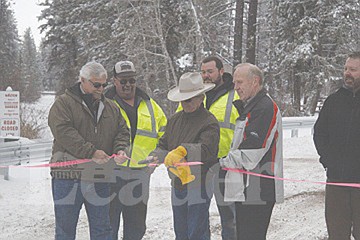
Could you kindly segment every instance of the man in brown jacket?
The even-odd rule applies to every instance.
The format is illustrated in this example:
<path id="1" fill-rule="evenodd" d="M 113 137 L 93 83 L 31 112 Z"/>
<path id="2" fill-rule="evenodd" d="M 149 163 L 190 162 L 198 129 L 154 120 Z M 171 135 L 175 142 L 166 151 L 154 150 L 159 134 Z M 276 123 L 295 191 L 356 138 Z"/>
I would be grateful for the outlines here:
<path id="1" fill-rule="evenodd" d="M 109 217 L 110 188 L 109 183 L 115 163 L 109 156 L 116 154 L 115 161 L 121 163 L 126 160 L 125 150 L 129 145 L 129 131 L 123 118 L 114 103 L 104 97 L 102 93 L 107 84 L 107 72 L 101 64 L 94 62 L 89 62 L 80 69 L 79 82 L 67 89 L 65 93 L 57 98 L 50 110 L 48 122 L 54 138 L 51 163 L 64 162 L 71 160 L 86 159 L 92 159 L 90 163 L 72 165 L 65 167 L 55 167 L 51 168 L 52 184 L 56 226 L 55 233 L 55 239 L 75 239 L 77 223 L 81 207 L 84 204 L 88 216 L 91 240 L 111 240 L 112 232 Z"/>
<path id="2" fill-rule="evenodd" d="M 212 174 L 209 174 L 209 168 L 217 163 L 217 157 L 220 131 L 218 122 L 214 116 L 203 106 L 204 94 L 215 86 L 214 84 L 203 83 L 202 76 L 198 73 L 184 73 L 179 80 L 179 86 L 169 91 L 168 96 L 169 101 L 181 102 L 183 110 L 176 113 L 170 118 L 166 127 L 164 135 L 160 138 L 158 146 L 150 155 L 149 160 L 153 158 L 165 163 L 168 168 L 169 175 L 172 180 L 172 206 L 173 212 L 174 228 L 176 239 L 200 240 L 205 240 L 210 239 L 209 216 L 209 208 L 212 195 Z M 202 164 L 189 167 L 181 165 L 187 162 L 201 162 Z"/>

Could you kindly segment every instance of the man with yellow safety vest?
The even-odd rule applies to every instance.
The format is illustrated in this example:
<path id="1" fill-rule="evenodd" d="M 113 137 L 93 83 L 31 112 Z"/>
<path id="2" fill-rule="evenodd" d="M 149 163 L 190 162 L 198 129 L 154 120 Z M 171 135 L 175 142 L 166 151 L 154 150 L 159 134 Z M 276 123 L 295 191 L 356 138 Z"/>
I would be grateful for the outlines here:
<path id="1" fill-rule="evenodd" d="M 113 231 L 113 240 L 118 239 L 118 233 L 120 222 L 120 216 L 122 213 L 123 223 L 123 240 L 140 240 L 144 236 L 146 229 L 146 223 L 147 205 L 149 194 L 150 175 L 154 171 L 146 165 L 137 163 L 141 160 L 145 159 L 151 151 L 155 149 L 159 139 L 163 134 L 167 121 L 165 114 L 158 104 L 143 91 L 136 86 L 136 71 L 133 63 L 129 61 L 121 61 L 115 64 L 114 69 L 113 87 L 106 92 L 106 97 L 112 99 L 119 108 L 130 130 L 131 138 L 130 159 L 126 161 L 115 169 L 116 183 L 112 184 L 112 193 L 115 197 L 110 204 L 110 219 Z"/>
<path id="2" fill-rule="evenodd" d="M 235 93 L 231 74 L 224 72 L 224 67 L 222 62 L 217 56 L 210 56 L 203 59 L 201 66 L 201 73 L 204 83 L 213 83 L 216 85 L 214 89 L 206 93 L 205 107 L 216 117 L 219 122 L 220 128 L 220 137 L 218 158 L 224 157 L 228 154 L 233 137 L 236 120 L 239 116 L 238 112 L 231 102 L 240 98 Z M 224 182 L 226 171 L 222 170 L 217 163 L 213 168 L 215 173 L 214 184 L 214 193 L 221 221 L 222 231 L 222 240 L 231 240 L 236 239 L 235 210 L 235 204 L 232 202 L 224 202 Z"/>

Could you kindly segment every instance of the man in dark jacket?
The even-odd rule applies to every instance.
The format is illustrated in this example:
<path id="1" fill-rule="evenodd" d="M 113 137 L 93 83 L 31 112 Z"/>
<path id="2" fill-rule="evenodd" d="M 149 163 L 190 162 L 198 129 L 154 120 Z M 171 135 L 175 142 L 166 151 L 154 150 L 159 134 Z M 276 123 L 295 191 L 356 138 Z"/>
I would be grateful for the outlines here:
<path id="1" fill-rule="evenodd" d="M 204 83 L 214 83 L 215 87 L 206 93 L 205 107 L 216 117 L 219 122 L 220 128 L 220 136 L 218 158 L 224 157 L 228 154 L 233 136 L 235 123 L 239 115 L 235 107 L 232 103 L 235 100 L 239 99 L 238 95 L 235 92 L 231 74 L 224 72 L 224 67 L 222 62 L 217 56 L 211 56 L 204 58 L 201 64 L 201 73 Z M 214 193 L 221 221 L 222 231 L 221 235 L 223 240 L 236 240 L 235 212 L 235 206 L 234 202 L 224 202 L 224 180 L 226 172 L 220 168 L 219 164 L 217 164 L 212 168 L 215 174 L 214 181 Z"/>
<path id="2" fill-rule="evenodd" d="M 278 177 L 283 177 L 282 138 L 282 126 L 280 110 L 276 104 L 267 93 L 263 86 L 263 73 L 257 66 L 248 63 L 244 63 L 236 66 L 233 80 L 235 89 L 240 98 L 234 104 L 238 110 L 240 117 L 237 119 L 233 139 L 229 153 L 225 158 L 220 159 L 220 165 L 228 170 L 225 179 L 225 201 L 235 201 L 237 238 L 243 240 L 265 240 L 273 209 L 275 202 L 283 202 L 283 182 L 278 180 L 243 174 L 241 170 L 249 171 L 255 173 Z"/>
<path id="3" fill-rule="evenodd" d="M 183 110 L 176 113 L 170 118 L 166 127 L 164 135 L 160 138 L 158 146 L 150 155 L 155 156 L 168 167 L 169 176 L 172 180 L 172 203 L 174 228 L 176 239 L 200 240 L 206 240 L 210 239 L 209 215 L 209 208 L 212 195 L 212 174 L 208 174 L 209 168 L 216 164 L 217 160 L 219 137 L 219 125 L 217 119 L 203 106 L 204 93 L 214 87 L 214 84 L 203 83 L 202 76 L 198 73 L 184 73 L 179 80 L 179 86 L 169 91 L 168 95 L 168 99 L 175 102 L 181 102 Z M 191 162 L 200 162 L 203 164 L 190 167 L 181 165 Z"/>
<path id="4" fill-rule="evenodd" d="M 89 163 L 72 165 L 64 167 L 52 167 L 51 171 L 52 181 L 52 187 L 55 215 L 55 239 L 75 239 L 77 222 L 80 210 L 84 204 L 88 216 L 91 240 L 112 240 L 112 233 L 109 216 L 110 188 L 109 183 L 115 165 L 110 156 L 114 154 L 119 154 L 114 159 L 118 164 L 126 161 L 126 155 L 124 151 L 129 145 L 129 131 L 124 120 L 115 104 L 101 95 L 107 83 L 107 72 L 101 64 L 94 62 L 89 62 L 81 68 L 78 83 L 66 90 L 65 94 L 58 97 L 49 111 L 48 123 L 54 138 L 51 163 L 66 162 L 71 160 L 92 159 Z"/>
<path id="5" fill-rule="evenodd" d="M 360 183 L 360 81 L 360 52 L 354 52 L 349 55 L 346 61 L 344 69 L 344 84 L 338 91 L 328 97 L 324 103 L 314 127 L 314 142 L 319 155 L 320 155 L 320 161 L 326 170 L 327 178 L 327 182 Z M 351 232 L 355 239 L 360 239 L 360 189 L 356 188 L 328 185 L 326 187 L 325 215 L 329 240 L 346 239 L 350 239 Z"/>

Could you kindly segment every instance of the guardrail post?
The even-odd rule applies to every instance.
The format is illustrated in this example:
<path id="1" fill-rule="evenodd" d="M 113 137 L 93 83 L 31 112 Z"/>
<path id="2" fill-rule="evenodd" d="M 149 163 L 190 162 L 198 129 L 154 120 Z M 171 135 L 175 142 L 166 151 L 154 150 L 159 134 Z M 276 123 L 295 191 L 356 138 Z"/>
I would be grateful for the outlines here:
<path id="1" fill-rule="evenodd" d="M 0 168 L 0 175 L 4 175 L 4 180 L 9 180 L 9 167 L 3 167 L 5 168 Z"/>
<path id="2" fill-rule="evenodd" d="M 4 180 L 9 180 L 10 179 L 9 174 L 9 167 L 8 167 L 4 169 Z"/>
<path id="3" fill-rule="evenodd" d="M 291 132 L 291 138 L 296 137 L 298 137 L 298 129 L 292 129 Z"/>

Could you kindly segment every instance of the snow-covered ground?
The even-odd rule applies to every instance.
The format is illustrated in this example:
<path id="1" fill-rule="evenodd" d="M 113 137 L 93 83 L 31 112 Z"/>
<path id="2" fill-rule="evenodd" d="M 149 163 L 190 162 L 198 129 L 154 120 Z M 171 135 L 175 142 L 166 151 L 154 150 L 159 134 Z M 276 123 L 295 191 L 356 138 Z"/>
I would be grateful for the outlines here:
<path id="1" fill-rule="evenodd" d="M 0 239 L 10 239 L 14 240 L 31 239 L 45 240 L 54 238 L 54 217 L 50 183 L 49 168 L 11 168 L 10 173 L 10 181 L 5 181 L 0 175 Z M 324 216 L 324 185 L 285 181 L 285 203 L 275 205 L 268 233 L 268 240 L 307 240 L 326 239 L 326 230 Z M 325 173 L 319 162 L 311 137 L 310 130 L 300 130 L 298 138 L 289 138 L 289 132 L 285 132 L 284 147 L 284 178 L 318 181 L 325 181 Z M 144 239 L 174 239 L 172 224 L 172 214 L 170 202 L 170 185 L 165 167 L 159 166 L 152 176 L 150 190 L 150 197 L 148 206 L 147 231 Z M 220 235 L 221 229 L 219 215 L 213 199 L 210 211 L 211 232 L 213 240 L 221 239 Z M 82 209 L 77 229 L 77 239 L 89 239 L 89 235 L 86 214 Z M 53 98 L 46 96 L 39 104 L 46 110 Z M 47 138 L 51 135 L 46 131 L 43 136 Z"/>

